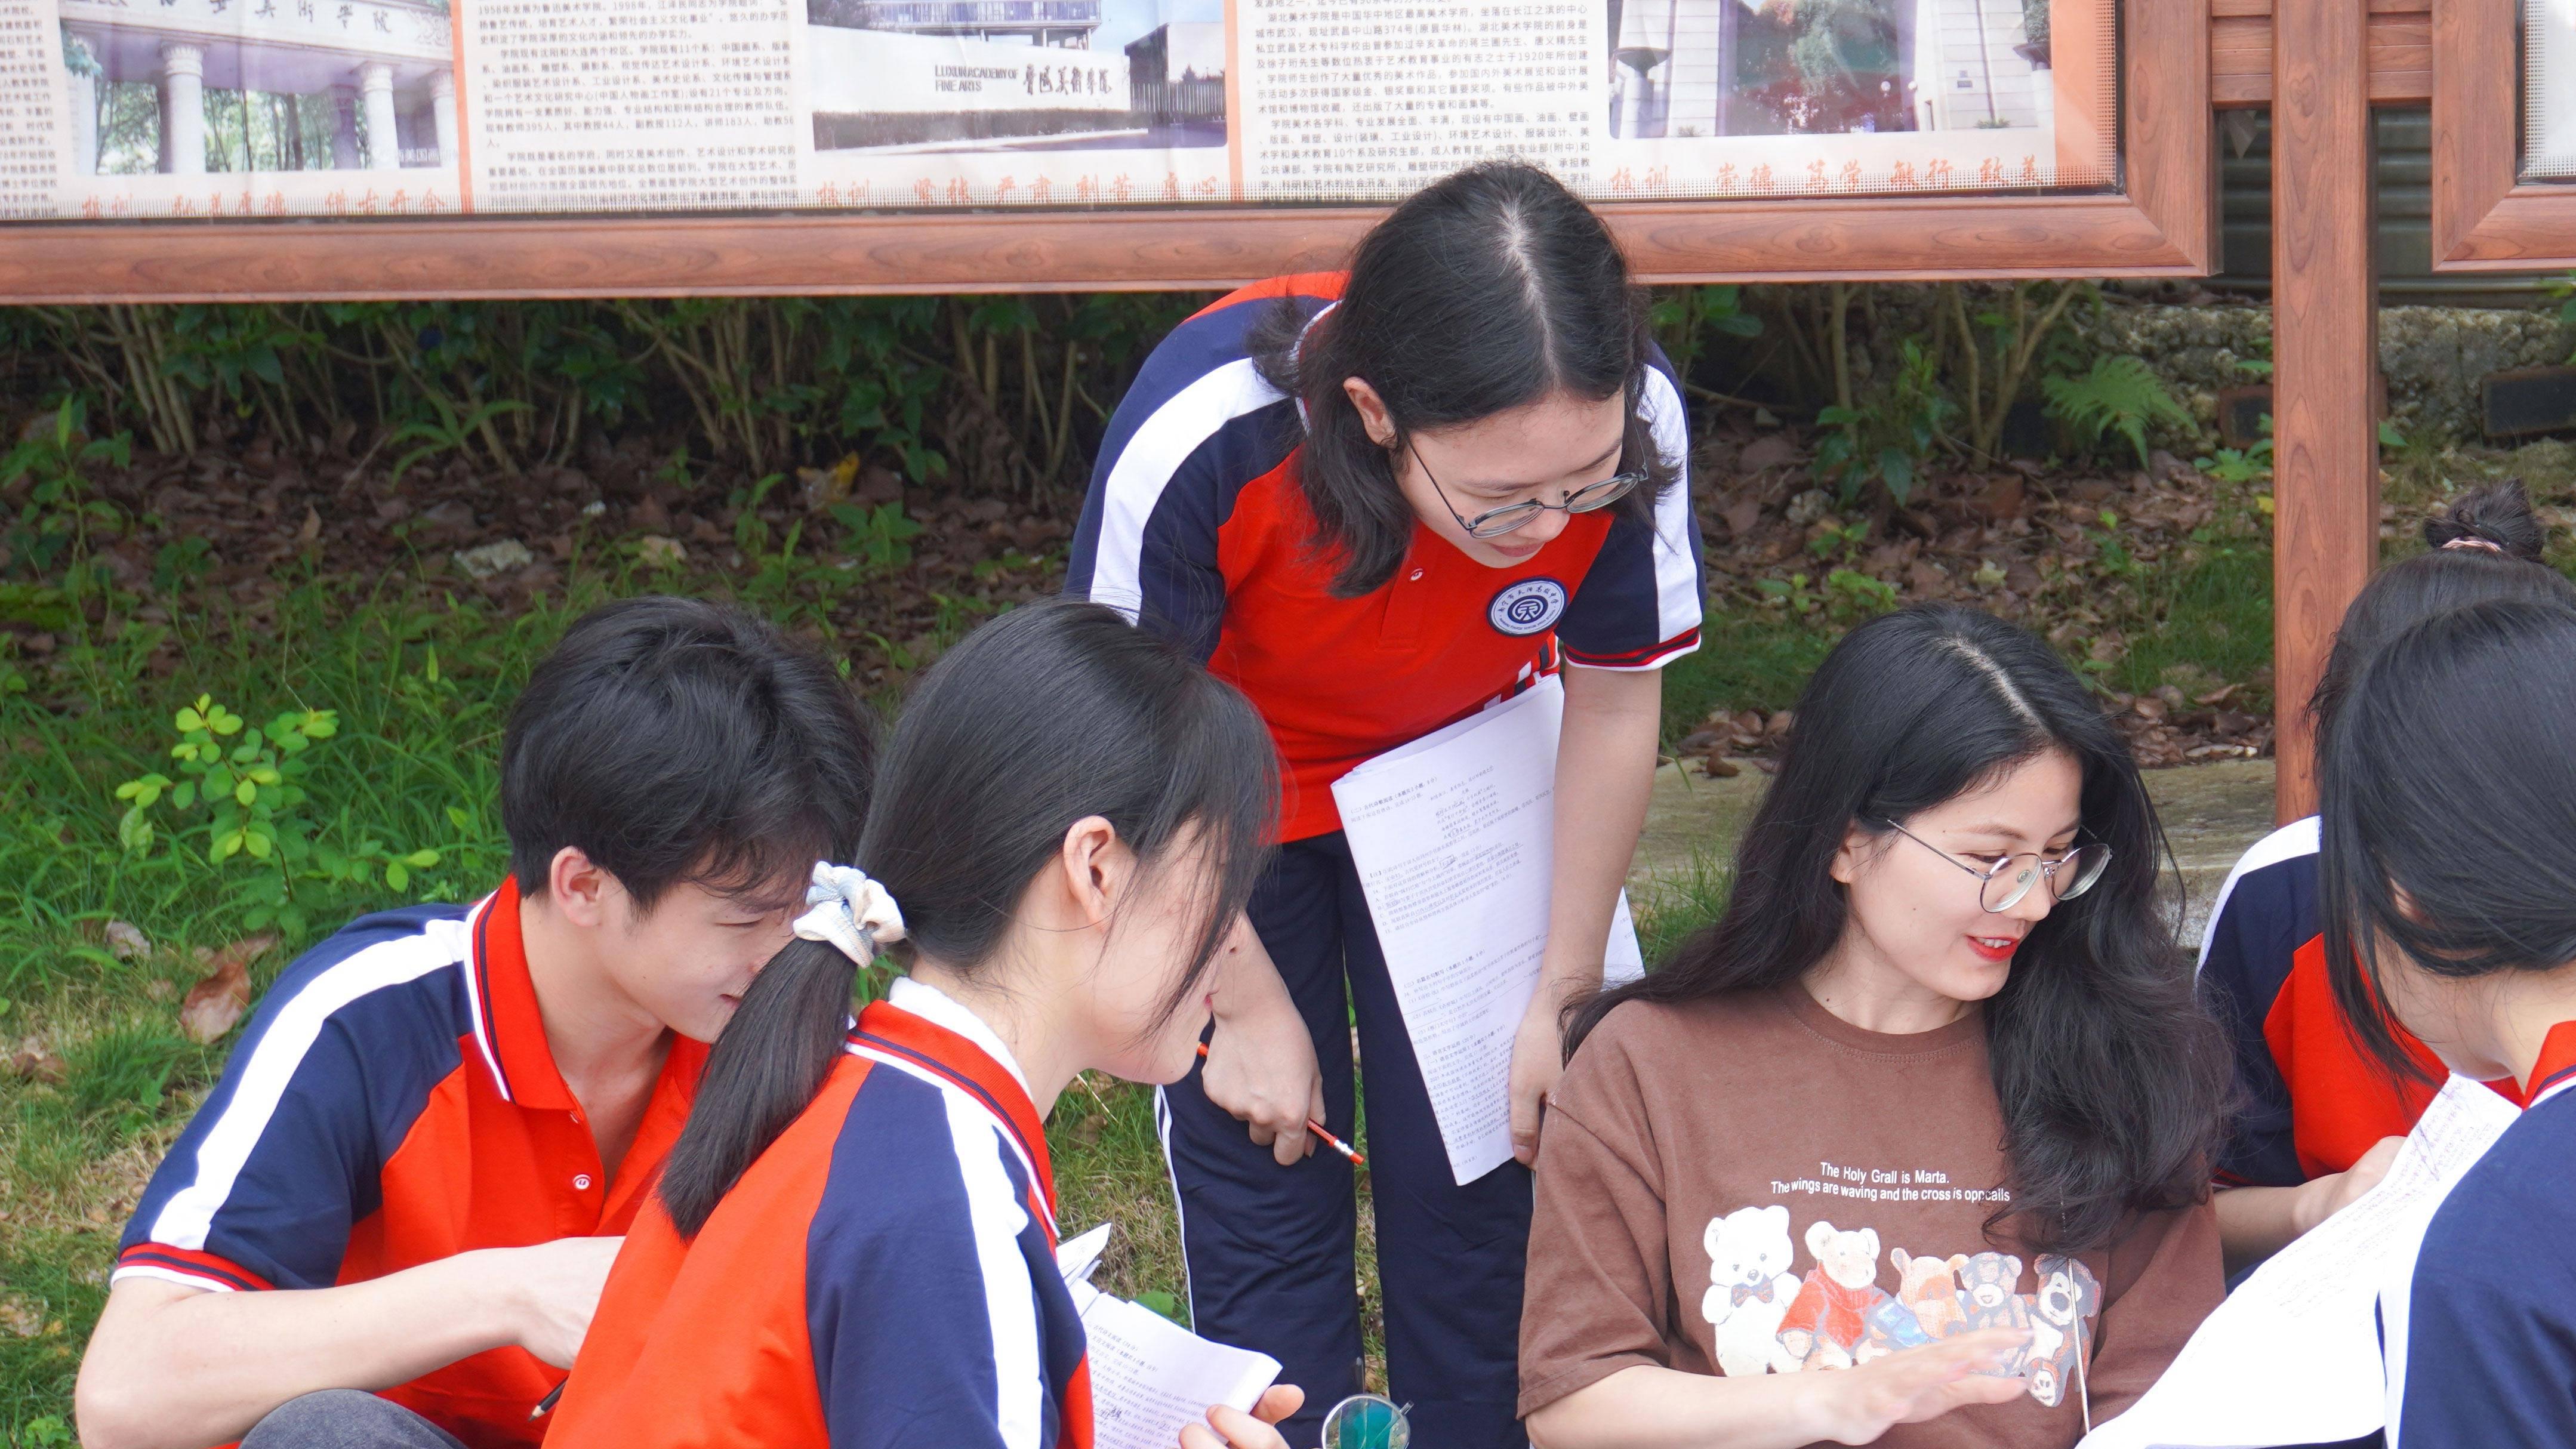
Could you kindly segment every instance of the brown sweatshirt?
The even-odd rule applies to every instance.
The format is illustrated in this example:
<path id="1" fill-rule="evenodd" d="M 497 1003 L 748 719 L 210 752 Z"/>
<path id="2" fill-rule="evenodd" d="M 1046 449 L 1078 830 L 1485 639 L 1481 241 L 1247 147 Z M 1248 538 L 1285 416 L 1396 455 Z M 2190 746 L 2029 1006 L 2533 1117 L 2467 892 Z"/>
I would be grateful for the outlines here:
<path id="1" fill-rule="evenodd" d="M 1524 1416 L 1634 1364 L 1730 1375 L 1840 1368 L 1978 1326 L 2030 1327 L 2035 1343 L 2012 1367 L 2032 1382 L 2028 1396 L 1891 1429 L 1880 1446 L 2066 1449 L 2083 1436 L 2085 1395 L 2096 1425 L 2130 1404 L 2159 1375 L 2224 1292 L 2216 1219 L 2208 1206 L 2142 1217 L 2120 1241 L 2073 1259 L 2029 1252 L 2006 1221 L 1989 1242 L 1984 1222 L 2010 1199 L 2000 1111 L 1990 1080 L 1982 1013 L 1922 1035 L 1880 1035 L 1840 1021 L 1797 986 L 1678 1006 L 1629 1003 L 1606 1016 L 1574 1057 L 1550 1101 L 1539 1154 L 1522 1332 L 1520 1410 Z"/>

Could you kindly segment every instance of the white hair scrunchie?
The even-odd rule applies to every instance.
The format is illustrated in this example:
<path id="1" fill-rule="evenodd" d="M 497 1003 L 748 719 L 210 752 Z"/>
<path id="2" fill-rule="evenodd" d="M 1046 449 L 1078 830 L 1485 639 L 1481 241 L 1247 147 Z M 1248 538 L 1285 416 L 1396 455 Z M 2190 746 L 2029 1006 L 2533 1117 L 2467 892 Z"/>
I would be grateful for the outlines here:
<path id="1" fill-rule="evenodd" d="M 806 896 L 807 910 L 792 923 L 797 938 L 831 944 L 863 967 L 873 962 L 878 946 L 903 938 L 905 931 L 902 915 L 891 893 L 857 868 L 817 861 Z"/>

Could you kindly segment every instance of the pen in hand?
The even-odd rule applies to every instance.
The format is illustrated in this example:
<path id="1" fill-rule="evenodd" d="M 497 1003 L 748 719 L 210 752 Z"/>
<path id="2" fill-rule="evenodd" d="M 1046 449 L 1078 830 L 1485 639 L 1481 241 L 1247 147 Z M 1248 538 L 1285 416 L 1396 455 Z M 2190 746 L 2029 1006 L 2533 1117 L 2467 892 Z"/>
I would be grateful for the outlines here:
<path id="1" fill-rule="evenodd" d="M 561 1397 L 568 1379 L 556 1385 L 545 1394 L 528 1415 L 531 1422 L 544 1416 L 553 1409 Z"/>
<path id="2" fill-rule="evenodd" d="M 1309 1117 L 1306 1121 L 1306 1128 L 1323 1143 L 1344 1157 L 1356 1166 L 1366 1166 L 1366 1158 L 1333 1134 L 1323 1125 Z M 1203 1042 L 1197 1045 L 1197 1055 L 1204 1060 L 1208 1054 L 1207 1044 Z"/>

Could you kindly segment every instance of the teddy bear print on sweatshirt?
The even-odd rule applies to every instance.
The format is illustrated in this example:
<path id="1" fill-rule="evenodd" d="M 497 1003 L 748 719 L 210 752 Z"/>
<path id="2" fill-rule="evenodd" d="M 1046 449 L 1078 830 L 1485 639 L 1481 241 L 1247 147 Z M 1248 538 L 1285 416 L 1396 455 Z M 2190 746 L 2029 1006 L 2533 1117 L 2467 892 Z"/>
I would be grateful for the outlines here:
<path id="1" fill-rule="evenodd" d="M 1714 1330 L 1714 1358 L 1723 1372 L 1731 1376 L 1758 1375 L 1768 1371 L 1792 1371 L 1800 1366 L 1778 1341 L 1778 1327 L 1799 1287 L 1799 1280 L 1789 1272 L 1794 1256 L 1786 1206 L 1744 1207 L 1728 1215 L 1711 1219 L 1704 1231 L 1704 1247 L 1710 1257 L 1710 1285 L 1702 1299 L 1701 1314 Z"/>
<path id="2" fill-rule="evenodd" d="M 1828 1221 L 1818 1220 L 1805 1233 L 1805 1243 L 1817 1266 L 1806 1275 L 1782 1322 L 1780 1342 L 1806 1368 L 1846 1368 L 1854 1366 L 1868 1334 L 1870 1311 L 1890 1296 L 1875 1286 L 1880 1243 L 1875 1230 L 1839 1231 Z"/>
<path id="3" fill-rule="evenodd" d="M 2052 1253 L 2036 1260 L 2037 1292 L 2018 1292 L 2025 1261 L 2017 1255 L 1991 1251 L 1936 1257 L 1891 1248 L 1885 1256 L 1898 1281 L 1893 1295 L 1878 1285 L 1879 1239 L 1874 1229 L 1840 1229 L 1827 1220 L 1812 1224 L 1802 1238 L 1813 1265 L 1802 1277 L 1793 1277 L 1788 1209 L 1773 1205 L 1743 1207 L 1707 1223 L 1702 1242 L 1710 1258 L 1710 1286 L 1702 1297 L 1701 1314 L 1713 1327 L 1716 1365 L 1729 1376 L 1851 1367 L 1974 1329 L 2006 1327 L 2028 1331 L 2031 1341 L 1991 1373 L 2029 1378 L 2032 1397 L 2053 1408 L 2081 1383 L 2081 1364 L 2091 1349 L 2091 1322 L 2102 1308 L 2100 1284 L 2080 1260 Z"/>

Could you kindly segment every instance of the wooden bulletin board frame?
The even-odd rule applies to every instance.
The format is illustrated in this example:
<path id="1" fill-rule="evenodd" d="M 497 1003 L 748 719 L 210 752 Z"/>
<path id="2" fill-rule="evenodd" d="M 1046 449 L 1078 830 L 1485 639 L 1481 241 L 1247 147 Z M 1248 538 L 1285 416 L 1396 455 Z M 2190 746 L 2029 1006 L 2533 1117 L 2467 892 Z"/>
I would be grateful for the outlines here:
<path id="1" fill-rule="evenodd" d="M 1214 289 L 1294 270 L 1336 265 L 1381 208 L 1269 206 L 1212 209 L 616 217 L 573 216 L 247 222 L 0 223 L 0 301 L 28 303 Z M 2123 195 L 1980 195 L 1605 203 L 1602 208 L 1643 280 L 1662 282 L 2207 275 L 2216 254 L 2209 0 L 2119 0 L 2125 84 L 2121 86 Z"/>
<path id="2" fill-rule="evenodd" d="M 2432 179 L 2432 260 L 2436 272 L 2517 271 L 2576 265 L 2576 184 L 2518 185 L 2521 97 L 2518 20 L 2513 0 L 2433 0 Z"/>

